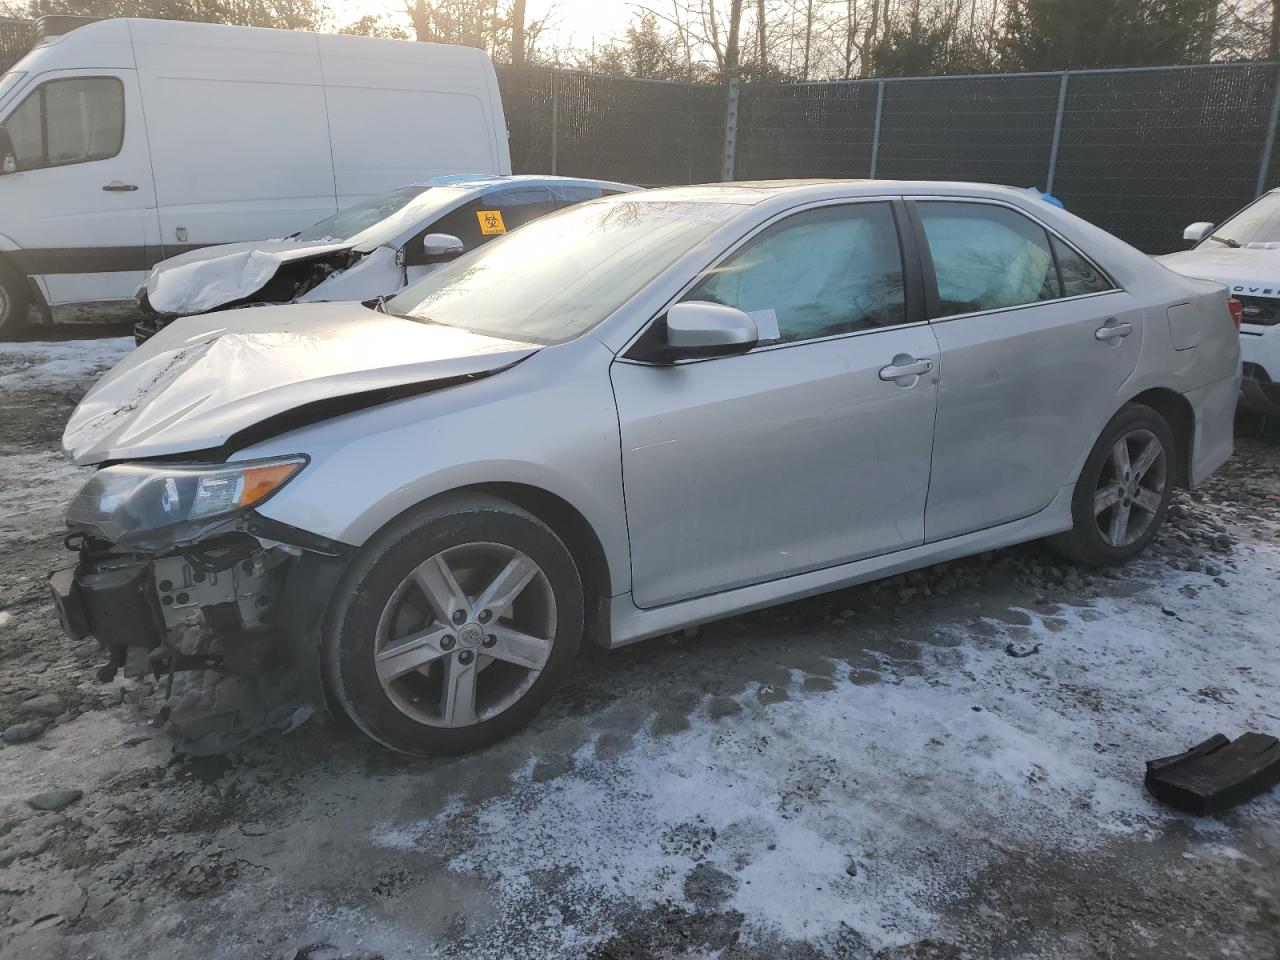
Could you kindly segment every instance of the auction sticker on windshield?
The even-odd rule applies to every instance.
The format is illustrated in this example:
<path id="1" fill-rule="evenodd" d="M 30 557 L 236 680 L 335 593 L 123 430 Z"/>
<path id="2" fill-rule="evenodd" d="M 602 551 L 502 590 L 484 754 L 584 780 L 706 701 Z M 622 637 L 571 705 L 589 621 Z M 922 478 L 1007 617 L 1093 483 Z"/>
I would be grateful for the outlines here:
<path id="1" fill-rule="evenodd" d="M 477 212 L 477 216 L 482 234 L 486 236 L 501 235 L 506 233 L 506 227 L 500 210 L 482 210 Z"/>

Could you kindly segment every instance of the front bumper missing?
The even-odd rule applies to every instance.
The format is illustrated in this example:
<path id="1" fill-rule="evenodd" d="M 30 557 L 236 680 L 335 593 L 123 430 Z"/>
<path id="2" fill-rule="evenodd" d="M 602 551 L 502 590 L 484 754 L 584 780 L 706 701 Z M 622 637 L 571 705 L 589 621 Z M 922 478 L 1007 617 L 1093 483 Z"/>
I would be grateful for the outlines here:
<path id="1" fill-rule="evenodd" d="M 155 558 L 82 549 L 78 565 L 51 573 L 48 581 L 62 629 L 77 641 L 93 637 L 111 656 L 98 678 L 109 681 L 122 665 L 129 677 L 185 670 L 223 669 L 229 672 L 257 673 L 274 659 L 270 652 L 284 648 L 271 622 L 290 553 L 258 546 L 248 550 L 241 548 L 203 554 L 185 553 Z"/>

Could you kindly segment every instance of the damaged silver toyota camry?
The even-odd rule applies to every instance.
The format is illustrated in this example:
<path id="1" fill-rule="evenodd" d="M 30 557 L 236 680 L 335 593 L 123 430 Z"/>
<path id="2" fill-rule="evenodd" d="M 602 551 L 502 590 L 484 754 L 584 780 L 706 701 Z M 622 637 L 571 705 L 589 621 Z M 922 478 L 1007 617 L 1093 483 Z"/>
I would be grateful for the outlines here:
<path id="1" fill-rule="evenodd" d="M 549 700 L 583 640 L 606 647 L 988 549 L 1047 536 L 1065 554 L 1092 565 L 1124 562 L 1146 547 L 1162 521 L 1174 485 L 1198 485 L 1230 455 L 1239 370 L 1237 334 L 1223 286 L 1178 276 L 1112 236 L 1024 191 L 982 185 L 849 181 L 741 184 L 656 190 L 593 201 L 533 222 L 443 267 L 383 304 L 302 304 L 184 318 L 165 328 L 101 380 L 70 418 L 63 445 L 74 462 L 98 466 L 66 516 L 78 564 L 50 577 L 66 630 L 101 642 L 114 668 L 136 673 L 287 658 L 307 678 L 315 698 L 390 748 L 418 754 L 466 752 L 519 729 Z"/>

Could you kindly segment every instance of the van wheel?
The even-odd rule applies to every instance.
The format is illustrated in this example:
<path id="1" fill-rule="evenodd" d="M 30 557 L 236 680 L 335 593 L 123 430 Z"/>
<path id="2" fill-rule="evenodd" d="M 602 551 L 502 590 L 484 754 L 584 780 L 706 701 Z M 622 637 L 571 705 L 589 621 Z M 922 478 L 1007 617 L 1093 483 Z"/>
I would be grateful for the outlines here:
<path id="1" fill-rule="evenodd" d="M 327 679 L 344 711 L 369 736 L 394 750 L 417 755 L 461 754 L 491 744 L 526 725 L 554 693 L 578 651 L 584 620 L 583 588 L 573 557 L 558 536 L 536 517 L 497 497 L 473 495 L 442 500 L 401 521 L 366 545 L 347 576 L 330 617 L 326 648 Z"/>
<path id="2" fill-rule="evenodd" d="M 1050 540 L 1050 545 L 1072 560 L 1095 566 L 1108 566 L 1126 562 L 1147 547 L 1163 522 L 1174 487 L 1176 446 L 1171 428 L 1160 413 L 1141 404 L 1128 404 L 1108 424 L 1093 449 L 1076 484 L 1072 503 L 1073 529 Z"/>
<path id="3" fill-rule="evenodd" d="M 31 303 L 26 278 L 4 263 L 0 263 L 0 339 L 7 340 L 17 339 L 30 333 L 29 318 Z"/>

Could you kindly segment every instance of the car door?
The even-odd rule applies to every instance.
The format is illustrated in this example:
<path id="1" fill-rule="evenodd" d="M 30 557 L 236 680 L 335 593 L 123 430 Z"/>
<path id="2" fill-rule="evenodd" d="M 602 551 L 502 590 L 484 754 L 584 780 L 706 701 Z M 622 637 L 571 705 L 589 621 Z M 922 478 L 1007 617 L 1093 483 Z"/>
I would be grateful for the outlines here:
<path id="1" fill-rule="evenodd" d="M 1115 395 L 1136 367 L 1142 333 L 1142 309 L 1086 256 L 1037 221 L 1009 205 L 984 201 L 918 199 L 912 204 L 926 269 L 926 293 L 941 354 L 937 423 L 925 526 L 927 541 L 940 540 L 1029 516 L 1048 506 L 1069 479 L 1073 467 L 1094 442 L 1115 403 Z"/>
<path id="2" fill-rule="evenodd" d="M 4 229 L 22 248 L 21 259 L 27 272 L 42 279 L 52 306 L 89 301 L 130 300 L 159 249 L 147 148 L 133 71 L 81 70 L 61 71 L 43 77 L 3 119 L 17 155 L 17 172 L 0 178 L 0 215 Z"/>
<path id="3" fill-rule="evenodd" d="M 651 607 L 921 544 L 937 392 L 931 372 L 939 351 L 916 297 L 907 296 L 914 274 L 905 271 L 893 204 L 878 201 L 825 205 L 787 215 L 757 232 L 700 279 L 679 299 L 734 305 L 754 316 L 761 342 L 747 354 L 658 365 L 621 356 L 610 368 L 621 429 L 624 488 L 636 604 Z"/>

